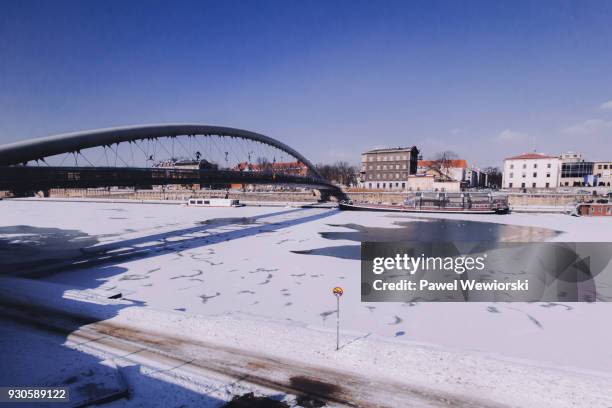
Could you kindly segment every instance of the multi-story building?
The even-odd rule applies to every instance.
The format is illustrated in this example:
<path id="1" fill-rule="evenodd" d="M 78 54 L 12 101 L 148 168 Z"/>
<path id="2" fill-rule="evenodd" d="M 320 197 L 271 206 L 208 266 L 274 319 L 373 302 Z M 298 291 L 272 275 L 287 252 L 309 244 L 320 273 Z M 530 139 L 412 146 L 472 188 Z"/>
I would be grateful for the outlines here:
<path id="1" fill-rule="evenodd" d="M 593 174 L 596 178 L 596 182 L 597 186 L 605 186 L 609 187 L 612 186 L 612 162 L 602 162 L 598 161 L 593 163 Z"/>
<path id="2" fill-rule="evenodd" d="M 584 161 L 581 154 L 569 151 L 561 154 L 560 159 L 561 164 L 559 186 L 562 187 L 572 187 L 589 186 L 593 184 L 593 163 Z"/>
<path id="3" fill-rule="evenodd" d="M 409 176 L 417 173 L 417 163 L 419 151 L 415 145 L 411 147 L 406 147 L 375 149 L 362 153 L 362 159 L 360 177 L 360 187 L 371 189 L 396 190 L 406 190 Z"/>
<path id="4" fill-rule="evenodd" d="M 484 183 L 482 186 L 480 185 L 481 179 L 485 179 L 481 176 L 485 175 L 479 169 L 472 167 L 468 167 L 465 172 L 465 183 L 466 187 L 471 188 L 480 187 L 484 187 Z"/>
<path id="5" fill-rule="evenodd" d="M 559 184 L 560 162 L 560 158 L 556 156 L 552 156 L 536 153 L 527 153 L 504 159 L 502 187 L 508 189 L 523 189 L 528 188 L 549 189 L 556 188 Z"/>
<path id="6" fill-rule="evenodd" d="M 565 162 L 561 163 L 561 172 L 559 186 L 564 187 L 592 186 L 593 182 L 593 171 L 594 163 L 592 162 L 580 161 L 578 162 Z"/>

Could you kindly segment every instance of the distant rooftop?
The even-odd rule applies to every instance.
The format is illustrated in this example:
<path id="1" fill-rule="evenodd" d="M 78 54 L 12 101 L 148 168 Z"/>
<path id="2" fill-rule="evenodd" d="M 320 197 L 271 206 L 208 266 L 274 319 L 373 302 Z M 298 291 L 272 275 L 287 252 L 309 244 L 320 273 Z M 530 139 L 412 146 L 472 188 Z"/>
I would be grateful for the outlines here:
<path id="1" fill-rule="evenodd" d="M 375 148 L 365 152 L 362 154 L 371 153 L 394 152 L 405 151 L 410 151 L 413 149 L 418 148 L 415 146 L 412 146 L 408 147 L 391 147 Z"/>
<path id="2" fill-rule="evenodd" d="M 506 158 L 505 160 L 512 160 L 531 159 L 547 159 L 558 158 L 557 156 L 543 155 L 545 154 L 537 153 L 523 153 L 523 154 L 516 156 Z"/>
<path id="3" fill-rule="evenodd" d="M 446 167 L 455 168 L 468 168 L 466 160 L 462 159 L 455 159 L 453 160 L 446 160 L 445 163 Z M 432 167 L 436 161 L 437 160 L 420 160 L 416 163 L 418 167 Z"/>

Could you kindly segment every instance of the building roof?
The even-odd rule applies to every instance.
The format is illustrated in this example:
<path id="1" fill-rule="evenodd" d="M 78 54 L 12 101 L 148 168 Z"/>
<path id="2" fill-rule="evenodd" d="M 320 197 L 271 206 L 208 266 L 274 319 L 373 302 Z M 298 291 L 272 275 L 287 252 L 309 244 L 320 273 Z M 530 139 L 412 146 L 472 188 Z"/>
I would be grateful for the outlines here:
<path id="1" fill-rule="evenodd" d="M 454 160 L 446 160 L 446 167 L 453 168 L 468 168 L 466 160 L 462 159 L 456 159 Z M 420 160 L 416 163 L 418 167 L 429 167 L 433 166 L 436 161 L 437 160 Z"/>
<path id="2" fill-rule="evenodd" d="M 503 160 L 517 160 L 536 159 L 548 159 L 559 158 L 556 156 L 551 156 L 538 153 L 524 153 L 522 154 L 517 156 L 509 157 Z"/>
<path id="3" fill-rule="evenodd" d="M 410 151 L 413 149 L 419 149 L 415 146 L 411 146 L 409 147 L 399 147 L 379 148 L 374 148 L 376 149 L 369 150 L 361 154 L 374 153 L 391 152 L 406 151 Z"/>

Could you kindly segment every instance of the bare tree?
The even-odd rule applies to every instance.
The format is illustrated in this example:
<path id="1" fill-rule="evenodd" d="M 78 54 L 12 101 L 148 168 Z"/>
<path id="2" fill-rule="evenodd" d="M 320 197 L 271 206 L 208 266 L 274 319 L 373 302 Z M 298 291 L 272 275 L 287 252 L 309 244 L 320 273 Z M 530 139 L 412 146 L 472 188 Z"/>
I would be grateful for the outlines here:
<path id="1" fill-rule="evenodd" d="M 439 174 L 439 177 L 444 180 L 451 180 L 452 178 L 450 174 L 450 168 L 453 167 L 453 160 L 458 159 L 458 155 L 452 151 L 444 151 L 434 155 L 434 159 L 431 161 L 429 168 Z"/>
<path id="2" fill-rule="evenodd" d="M 490 187 L 498 189 L 501 188 L 502 182 L 502 173 L 498 167 L 485 167 L 482 172 L 487 175 L 487 187 Z"/>
<path id="3" fill-rule="evenodd" d="M 258 157 L 256 161 L 257 167 L 259 171 L 270 173 L 273 172 L 273 166 L 271 162 L 265 157 Z"/>

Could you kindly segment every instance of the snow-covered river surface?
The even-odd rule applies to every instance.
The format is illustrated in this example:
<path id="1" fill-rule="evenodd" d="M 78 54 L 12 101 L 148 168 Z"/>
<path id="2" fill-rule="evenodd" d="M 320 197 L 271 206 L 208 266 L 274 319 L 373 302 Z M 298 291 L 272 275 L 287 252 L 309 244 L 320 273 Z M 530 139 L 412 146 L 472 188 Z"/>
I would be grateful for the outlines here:
<path id="1" fill-rule="evenodd" d="M 343 286 L 341 327 L 345 342 L 376 338 L 384 342 L 473 354 L 552 369 L 612 376 L 612 303 L 361 303 L 360 298 L 360 241 L 434 240 L 442 238 L 469 240 L 540 241 L 612 241 L 612 217 L 578 218 L 557 214 L 463 215 L 418 215 L 339 211 L 335 209 L 279 207 L 191 208 L 182 205 L 24 201 L 0 200 L 0 265 L 3 275 L 21 276 L 65 286 L 77 291 L 89 289 L 98 293 L 119 294 L 141 308 L 217 319 L 221 316 L 237 316 L 246 321 L 272 321 L 292 327 L 333 333 L 336 327 L 335 300 L 330 291 L 335 286 Z"/>

